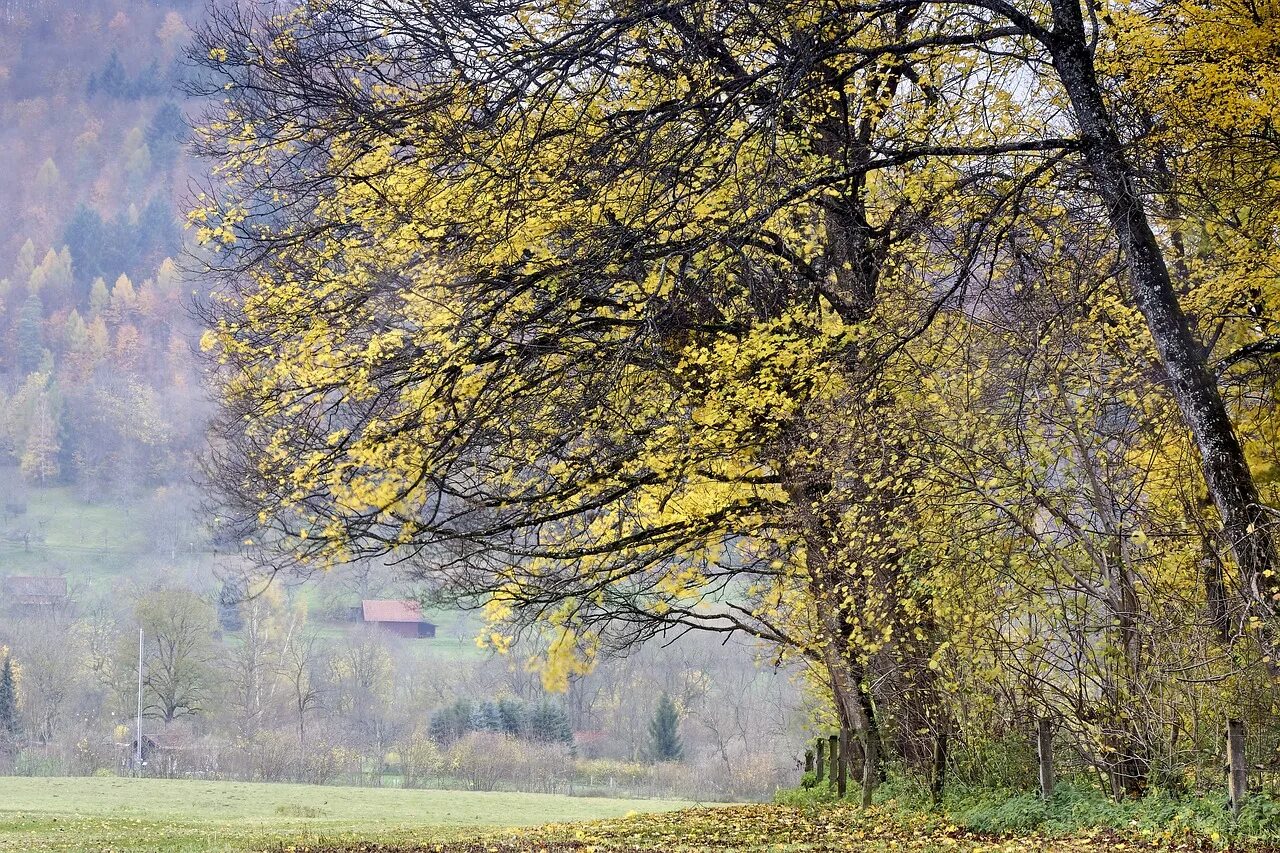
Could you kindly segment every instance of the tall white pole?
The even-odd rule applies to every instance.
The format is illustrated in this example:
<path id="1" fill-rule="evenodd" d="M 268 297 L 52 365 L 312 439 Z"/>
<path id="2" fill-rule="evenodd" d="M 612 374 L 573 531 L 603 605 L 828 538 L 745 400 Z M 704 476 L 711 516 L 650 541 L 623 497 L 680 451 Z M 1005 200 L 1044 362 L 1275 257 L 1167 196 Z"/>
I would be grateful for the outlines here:
<path id="1" fill-rule="evenodd" d="M 135 758 L 135 772 L 139 777 L 142 772 L 142 722 L 143 700 L 143 657 L 144 653 L 143 636 L 143 630 L 140 626 L 139 633 L 138 689 L 137 698 L 136 741 Z"/>

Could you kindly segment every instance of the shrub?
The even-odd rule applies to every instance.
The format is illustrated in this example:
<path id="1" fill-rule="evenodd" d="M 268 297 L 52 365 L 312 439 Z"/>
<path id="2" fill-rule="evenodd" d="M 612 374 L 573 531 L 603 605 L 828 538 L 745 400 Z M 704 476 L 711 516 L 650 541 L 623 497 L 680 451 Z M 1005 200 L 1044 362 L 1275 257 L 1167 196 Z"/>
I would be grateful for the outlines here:
<path id="1" fill-rule="evenodd" d="M 774 800 L 777 804 L 806 809 L 826 804 L 832 804 L 838 802 L 835 792 L 828 785 L 815 785 L 814 787 L 781 789 L 775 793 Z"/>
<path id="2" fill-rule="evenodd" d="M 493 790 L 503 787 L 519 790 L 553 793 L 567 788 L 574 777 L 575 766 L 570 750 L 561 745 L 531 743 L 492 733 L 475 732 L 458 741 L 450 750 L 444 763 L 450 774 L 474 790 Z"/>
<path id="3" fill-rule="evenodd" d="M 401 745 L 399 752 L 399 763 L 404 787 L 414 788 L 425 786 L 429 779 L 439 774 L 444 762 L 444 757 L 435 742 L 430 736 L 419 730 L 410 735 Z"/>

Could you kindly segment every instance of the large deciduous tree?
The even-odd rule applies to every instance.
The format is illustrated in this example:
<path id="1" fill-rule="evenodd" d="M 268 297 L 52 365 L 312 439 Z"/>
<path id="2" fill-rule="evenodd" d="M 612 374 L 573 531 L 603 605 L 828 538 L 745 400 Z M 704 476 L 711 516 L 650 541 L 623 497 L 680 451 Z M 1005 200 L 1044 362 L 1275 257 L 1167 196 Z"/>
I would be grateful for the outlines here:
<path id="1" fill-rule="evenodd" d="M 869 657 L 889 645 L 917 594 L 899 535 L 910 515 L 910 478 L 893 390 L 877 389 L 882 365 L 978 276 L 987 227 L 1071 146 L 1058 138 L 998 139 L 961 112 L 972 72 L 938 52 L 908 61 L 880 46 L 911 38 L 918 14 L 910 8 L 832 24 L 797 8 L 646 8 L 609 20 L 569 8 L 366 5 L 300 11 L 277 20 L 222 17 L 198 48 L 232 93 L 228 113 L 211 121 L 206 150 L 234 174 L 226 195 L 195 214 L 203 237 L 222 248 L 228 285 L 210 306 L 210 345 L 224 362 L 231 445 L 218 459 L 225 488 L 288 560 L 429 549 L 426 559 L 454 588 L 491 595 L 491 616 L 554 625 L 545 672 L 554 685 L 602 644 L 621 644 L 673 626 L 753 633 L 821 660 L 832 684 L 841 718 L 878 751 Z M 921 24 L 930 39 L 946 37 L 933 22 Z M 855 421 L 868 440 L 846 441 Z"/>
<path id="2" fill-rule="evenodd" d="M 1265 407 L 1214 372 L 1214 346 L 1224 372 L 1280 348 L 1211 298 L 1187 217 L 1237 193 L 1240 175 L 1175 149 L 1174 139 L 1230 139 L 1230 130 L 1185 118 L 1169 98 L 1183 67 L 1173 58 L 1207 25 L 1200 4 L 1130 6 L 1117 24 L 1072 0 L 780 4 L 740 0 L 595 6 L 522 0 L 494 3 L 337 1 L 268 16 L 241 5 L 222 10 L 196 43 L 217 107 L 199 138 L 218 175 L 192 216 L 222 284 L 206 307 L 225 407 L 213 469 L 245 537 L 272 560 L 293 565 L 396 553 L 443 590 L 488 599 L 489 644 L 509 647 L 507 624 L 545 632 L 544 681 L 558 687 L 602 651 L 670 630 L 744 631 L 815 663 L 842 725 L 858 732 L 868 797 L 886 730 L 906 763 L 929 763 L 931 749 L 915 735 L 951 727 L 940 692 L 993 667 L 1028 675 L 1017 700 L 1073 713 L 1081 745 L 1124 795 L 1143 789 L 1153 749 L 1132 714 L 1162 620 L 1183 618 L 1182 549 L 1144 545 L 1143 530 L 1188 524 L 1200 531 L 1204 597 L 1219 643 L 1258 633 L 1273 616 L 1274 543 L 1237 421 L 1265 421 Z M 1183 440 L 1151 401 L 1175 403 L 1197 461 L 1191 470 L 1170 461 Z M 1172 470 L 1192 472 L 1213 510 L 1178 495 Z M 1199 55 L 1203 71 L 1231 63 L 1228 35 L 1213 30 L 1219 57 Z M 1235 238 L 1267 246 L 1265 222 Z"/>
<path id="3" fill-rule="evenodd" d="M 137 622 L 144 634 L 143 659 L 144 715 L 159 718 L 166 725 L 180 718 L 205 711 L 215 695 L 213 634 L 216 624 L 213 608 L 193 592 L 179 589 L 160 589 L 144 594 L 138 601 L 135 609 Z M 123 676 L 136 672 L 138 664 L 138 646 L 134 638 L 126 636 L 122 641 Z"/>

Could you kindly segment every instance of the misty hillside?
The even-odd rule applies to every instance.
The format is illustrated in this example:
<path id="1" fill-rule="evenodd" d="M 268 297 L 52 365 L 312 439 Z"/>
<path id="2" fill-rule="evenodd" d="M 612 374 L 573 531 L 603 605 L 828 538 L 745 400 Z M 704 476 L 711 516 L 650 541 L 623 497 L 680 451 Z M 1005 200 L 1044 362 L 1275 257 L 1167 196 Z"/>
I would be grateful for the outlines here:
<path id="1" fill-rule="evenodd" d="M 0 0 L 0 759 L 0 848 L 235 853 L 248 849 L 496 851 L 665 850 L 1280 850 L 1280 0 L 692 0 Z"/>
<path id="2" fill-rule="evenodd" d="M 111 554 L 202 549 L 206 533 L 191 520 L 191 484 L 206 408 L 191 350 L 193 324 L 184 300 L 191 292 L 177 266 L 183 247 L 182 211 L 189 175 L 181 144 L 187 132 L 180 83 L 184 68 L 180 55 L 194 3 L 87 2 L 83 3 L 7 0 L 0 7 L 0 132 L 7 167 L 0 176 L 0 476 L 8 486 L 0 519 L 0 549 L 20 552 L 23 571 L 66 571 L 68 560 L 98 561 Z"/>

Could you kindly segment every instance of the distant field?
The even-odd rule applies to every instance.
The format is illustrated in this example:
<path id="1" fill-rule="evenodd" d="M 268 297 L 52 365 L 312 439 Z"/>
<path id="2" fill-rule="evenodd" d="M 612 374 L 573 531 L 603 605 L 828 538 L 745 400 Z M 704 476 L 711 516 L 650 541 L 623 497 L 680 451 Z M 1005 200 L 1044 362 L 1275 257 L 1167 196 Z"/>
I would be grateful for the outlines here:
<path id="1" fill-rule="evenodd" d="M 25 496 L 26 512 L 18 517 L 0 516 L 0 558 L 7 573 L 22 574 L 66 573 L 78 585 L 109 581 L 101 576 L 130 570 L 148 547 L 134 513 L 136 506 L 110 503 L 91 504 L 80 500 L 71 487 L 29 489 Z M 15 530 L 31 529 L 37 534 L 30 546 L 12 538 Z"/>
<path id="2" fill-rule="evenodd" d="M 235 853 L 346 840 L 406 843 L 456 839 L 474 834 L 477 828 L 511 827 L 622 816 L 634 812 L 667 811 L 691 804 L 676 801 L 579 798 L 553 795 L 353 788 L 298 785 L 112 778 L 32 778 L 0 777 L 0 850 L 39 850 L 192 853 Z"/>
<path id="3" fill-rule="evenodd" d="M 116 590 L 121 576 L 140 577 L 138 567 L 161 564 L 179 574 L 213 579 L 218 557 L 207 551 L 182 551 L 169 555 L 153 551 L 141 524 L 148 511 L 145 501 L 121 501 L 94 503 L 83 500 L 73 487 L 30 488 L 23 494 L 27 511 L 16 517 L 0 512 L 0 575 L 65 575 L 69 580 L 72 598 L 82 603 L 89 597 Z M 476 618 L 451 610 L 427 609 L 423 615 L 438 626 L 435 640 L 407 643 L 406 648 L 419 655 L 455 660 L 479 660 L 491 654 L 475 645 Z M 349 632 L 350 623 L 324 621 L 322 604 L 354 607 L 360 600 L 355 593 L 335 598 L 331 591 L 322 593 L 318 583 L 310 582 L 295 588 L 294 594 L 309 607 L 312 629 L 322 637 L 336 639 Z M 23 529 L 37 533 L 29 545 L 17 537 Z M 17 475 L 11 469 L 0 469 L 0 478 Z"/>

